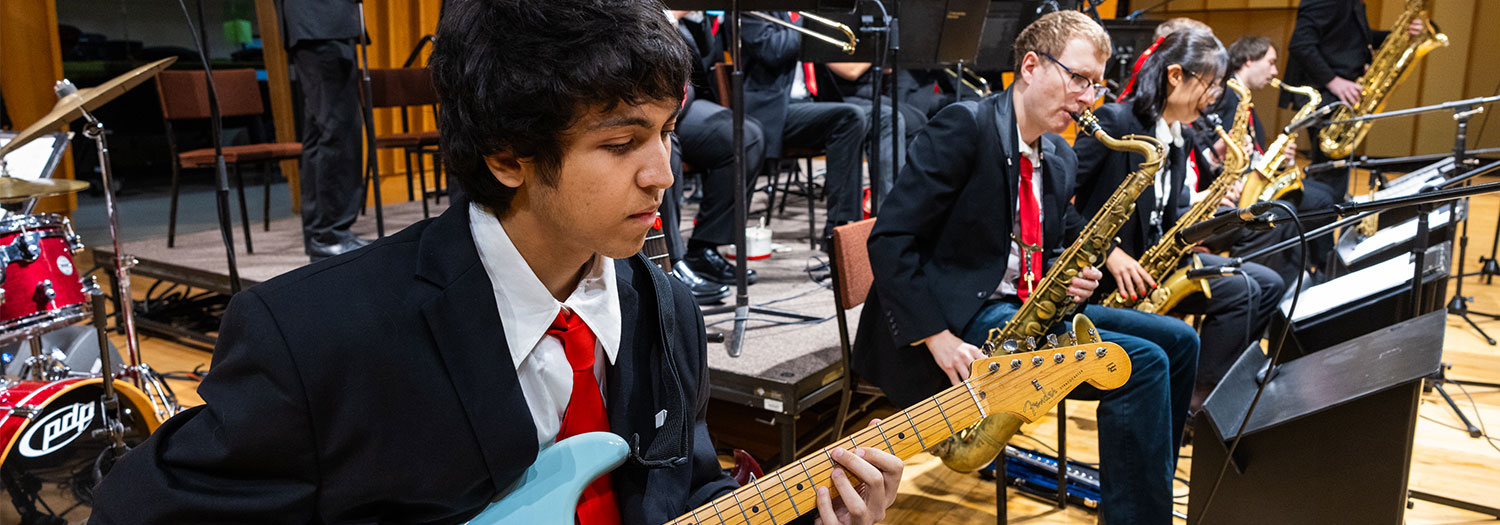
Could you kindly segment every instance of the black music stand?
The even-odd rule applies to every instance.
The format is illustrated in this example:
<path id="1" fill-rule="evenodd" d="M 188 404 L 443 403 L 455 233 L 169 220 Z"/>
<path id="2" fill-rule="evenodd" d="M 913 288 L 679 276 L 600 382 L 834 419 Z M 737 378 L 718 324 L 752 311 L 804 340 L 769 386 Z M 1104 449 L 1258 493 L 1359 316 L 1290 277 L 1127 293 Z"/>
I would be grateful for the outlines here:
<path id="1" fill-rule="evenodd" d="M 1467 161 L 1467 129 L 1469 119 L 1484 110 L 1485 105 L 1500 100 L 1500 96 L 1473 98 L 1402 110 L 1366 115 L 1327 124 L 1364 122 L 1442 110 L 1452 111 L 1456 123 L 1455 144 L 1452 153 L 1454 165 L 1460 169 L 1469 165 Z M 1473 299 L 1462 296 L 1462 282 L 1465 274 L 1468 222 L 1466 218 L 1457 242 L 1459 249 L 1457 282 L 1454 296 L 1446 306 L 1448 313 L 1462 318 L 1493 347 L 1498 342 L 1482 330 L 1469 315 L 1477 315 L 1500 320 L 1500 314 L 1485 313 L 1470 309 L 1467 303 Z M 1426 208 L 1419 208 L 1419 238 L 1425 239 L 1427 222 Z M 1451 218 L 1457 211 L 1456 200 L 1449 203 Z M 1461 177 L 1456 179 L 1466 185 L 1469 177 Z"/>
<path id="2" fill-rule="evenodd" d="M 1339 203 L 1330 209 L 1298 215 L 1304 221 L 1355 215 L 1319 229 L 1329 232 L 1339 224 L 1358 220 L 1369 213 L 1417 205 L 1417 235 L 1413 246 L 1414 272 L 1411 282 L 1409 305 L 1412 309 L 1412 318 L 1421 317 L 1429 306 L 1422 301 L 1423 281 L 1429 237 L 1428 213 L 1434 206 L 1472 196 L 1500 191 L 1500 183 L 1469 185 L 1468 180 L 1478 176 L 1500 170 L 1500 162 L 1492 162 L 1449 180 L 1446 185 L 1461 186 L 1425 192 L 1410 196 L 1379 200 L 1367 203 Z M 1442 387 L 1445 382 L 1500 387 L 1496 385 L 1448 380 L 1443 373 L 1444 367 L 1439 363 L 1436 372 L 1428 376 L 1428 384 L 1439 392 L 1458 417 L 1464 422 L 1471 437 L 1477 437 L 1481 435 Z M 1448 506 L 1493 515 L 1500 518 L 1500 509 L 1415 491 L 1408 491 L 1411 499 L 1421 499 Z M 1292 243 L 1284 242 L 1243 257 L 1247 260 L 1291 247 Z M 1265 374 L 1267 382 L 1276 381 L 1278 364 L 1274 362 Z M 1227 453 L 1232 456 L 1234 451 L 1231 446 Z"/>

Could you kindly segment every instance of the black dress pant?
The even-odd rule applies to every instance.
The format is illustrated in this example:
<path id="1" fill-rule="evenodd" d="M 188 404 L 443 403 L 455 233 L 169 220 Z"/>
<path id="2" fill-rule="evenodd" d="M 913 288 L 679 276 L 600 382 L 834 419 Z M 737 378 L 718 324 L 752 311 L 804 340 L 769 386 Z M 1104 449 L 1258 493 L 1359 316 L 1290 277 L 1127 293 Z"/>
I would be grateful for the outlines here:
<path id="1" fill-rule="evenodd" d="M 301 40 L 292 49 L 292 58 L 304 99 L 303 151 L 300 166 L 301 201 L 304 237 L 327 245 L 353 238 L 349 230 L 355 221 L 364 196 L 361 172 L 363 132 L 354 42 L 342 40 Z"/>
<path id="2" fill-rule="evenodd" d="M 689 104 L 681 119 L 676 133 L 681 145 L 681 158 L 702 174 L 703 194 L 696 223 L 691 234 L 692 241 L 716 245 L 733 244 L 735 226 L 733 217 L 734 187 L 733 115 L 731 110 L 702 99 L 696 99 Z M 747 115 L 744 124 L 744 135 L 747 185 L 760 172 L 765 156 L 763 135 L 759 122 Z M 680 162 L 674 161 L 674 168 L 680 168 Z M 679 254 L 673 254 L 676 261 Z"/>
<path id="3" fill-rule="evenodd" d="M 1184 299 L 1178 306 L 1176 311 L 1203 315 L 1203 320 L 1200 328 L 1201 346 L 1192 404 L 1195 409 L 1226 374 L 1230 366 L 1249 345 L 1260 338 L 1279 304 L 1286 289 L 1285 283 L 1275 271 L 1255 263 L 1245 263 L 1241 268 L 1241 274 L 1216 278 L 1208 282 L 1212 298 L 1196 294 Z M 1217 266 L 1229 263 L 1228 258 L 1210 254 L 1198 254 L 1203 266 Z"/>
<path id="4" fill-rule="evenodd" d="M 827 211 L 823 237 L 830 237 L 835 226 L 857 221 L 863 217 L 860 207 L 863 169 L 862 156 L 868 125 L 864 110 L 854 104 L 844 103 L 803 101 L 795 100 L 789 103 L 783 135 L 783 145 L 826 149 L 827 169 L 824 182 L 827 193 Z"/>

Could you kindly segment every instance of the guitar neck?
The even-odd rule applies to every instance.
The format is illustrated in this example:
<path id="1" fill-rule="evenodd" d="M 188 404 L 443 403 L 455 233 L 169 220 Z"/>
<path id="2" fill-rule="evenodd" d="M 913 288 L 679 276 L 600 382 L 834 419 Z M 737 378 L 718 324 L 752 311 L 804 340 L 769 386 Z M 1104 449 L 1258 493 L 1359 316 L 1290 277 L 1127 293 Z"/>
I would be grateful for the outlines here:
<path id="1" fill-rule="evenodd" d="M 868 427 L 717 499 L 669 523 L 676 525 L 746 524 L 750 525 L 787 523 L 799 516 L 816 510 L 815 487 L 824 485 L 835 495 L 831 479 L 831 470 L 837 466 L 830 454 L 833 448 L 871 447 L 885 451 L 903 460 L 907 459 L 978 421 L 987 415 L 980 401 L 980 389 L 974 389 L 966 382 L 882 420 L 880 424 Z M 998 381 L 1000 377 L 985 377 L 976 381 Z M 1066 391 L 1053 396 L 1059 399 Z"/>

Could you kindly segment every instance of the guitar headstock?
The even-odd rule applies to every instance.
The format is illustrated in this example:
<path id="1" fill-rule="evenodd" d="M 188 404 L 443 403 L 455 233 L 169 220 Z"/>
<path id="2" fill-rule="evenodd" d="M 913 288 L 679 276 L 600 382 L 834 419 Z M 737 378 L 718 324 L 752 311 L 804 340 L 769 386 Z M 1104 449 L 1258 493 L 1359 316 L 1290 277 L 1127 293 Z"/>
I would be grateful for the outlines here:
<path id="1" fill-rule="evenodd" d="M 1045 414 L 1074 388 L 1086 382 L 1102 389 L 1113 389 L 1124 385 L 1131 373 L 1130 359 L 1118 344 L 1105 342 L 1081 344 L 1000 355 L 974 361 L 971 366 L 971 378 L 968 382 L 978 401 L 988 414 L 1012 413 L 1029 423 Z"/>

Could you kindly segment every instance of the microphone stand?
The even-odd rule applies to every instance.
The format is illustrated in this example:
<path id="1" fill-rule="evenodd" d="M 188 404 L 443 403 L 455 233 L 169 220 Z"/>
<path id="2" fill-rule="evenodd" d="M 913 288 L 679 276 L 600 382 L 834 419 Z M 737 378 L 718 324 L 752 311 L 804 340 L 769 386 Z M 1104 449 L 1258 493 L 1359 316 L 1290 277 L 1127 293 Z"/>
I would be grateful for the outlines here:
<path id="1" fill-rule="evenodd" d="M 374 123 L 373 122 L 373 94 L 368 62 L 368 37 L 363 0 L 354 0 L 359 12 L 360 30 L 360 66 L 362 81 L 361 100 L 367 157 L 366 162 L 366 182 L 361 185 L 362 191 L 367 191 L 370 186 L 374 186 L 374 201 L 377 232 L 377 238 L 384 238 L 383 212 L 380 179 L 378 170 Z"/>
<path id="2" fill-rule="evenodd" d="M 194 41 L 203 67 L 208 94 L 211 117 L 211 137 L 215 154 L 216 204 L 222 241 L 225 245 L 231 294 L 237 294 L 241 289 L 232 232 L 232 221 L 230 217 L 228 179 L 227 168 L 223 153 L 222 136 L 222 117 L 210 64 L 207 57 L 207 40 L 202 0 L 196 2 L 198 25 L 198 31 L 191 31 L 193 23 L 184 1 L 178 0 L 191 32 L 196 37 Z M 135 337 L 129 302 L 128 275 L 121 283 L 120 303 L 122 319 L 125 323 L 129 339 L 133 341 Z M 111 215 L 112 229 L 117 228 L 111 188 L 106 180 L 105 189 L 107 202 Z M 123 262 L 116 245 L 117 267 Z M 131 355 L 132 366 L 139 365 L 136 355 Z M 131 353 L 136 353 L 133 347 Z"/>

